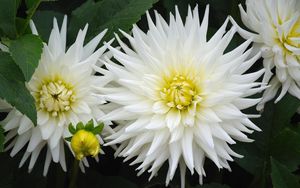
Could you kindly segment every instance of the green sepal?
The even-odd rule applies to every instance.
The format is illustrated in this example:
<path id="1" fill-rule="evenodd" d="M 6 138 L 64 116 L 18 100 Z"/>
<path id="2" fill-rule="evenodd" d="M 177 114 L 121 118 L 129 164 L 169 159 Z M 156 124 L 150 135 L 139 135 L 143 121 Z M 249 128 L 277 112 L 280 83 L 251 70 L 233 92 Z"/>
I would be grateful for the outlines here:
<path id="1" fill-rule="evenodd" d="M 87 124 L 86 124 L 84 129 L 90 132 L 93 132 L 94 128 L 94 123 L 92 119 L 90 121 L 89 120 Z"/>
<path id="2" fill-rule="evenodd" d="M 95 127 L 94 128 L 94 123 L 93 119 L 89 120 L 85 125 L 81 122 L 77 123 L 76 127 L 73 126 L 71 122 L 68 127 L 69 132 L 73 135 L 77 133 L 80 130 L 85 130 L 94 134 L 94 135 L 98 134 L 102 134 L 100 133 L 102 132 L 104 127 L 104 123 L 100 123 Z M 68 141 L 71 141 L 72 136 L 70 137 L 64 138 Z"/>
<path id="3" fill-rule="evenodd" d="M 85 126 L 84 125 L 82 122 L 79 122 L 76 126 L 76 132 L 80 130 L 84 129 Z"/>
<path id="4" fill-rule="evenodd" d="M 68 127 L 69 132 L 73 135 L 77 132 L 73 125 L 72 124 L 71 122 Z"/>
<path id="5" fill-rule="evenodd" d="M 97 134 L 101 134 L 102 131 L 104 127 L 104 123 L 99 123 L 101 124 L 97 124 L 99 125 L 97 126 L 93 129 L 92 133 L 96 135 Z"/>
<path id="6" fill-rule="evenodd" d="M 65 140 L 69 142 L 71 142 L 72 138 L 72 136 L 68 137 L 66 137 Z"/>

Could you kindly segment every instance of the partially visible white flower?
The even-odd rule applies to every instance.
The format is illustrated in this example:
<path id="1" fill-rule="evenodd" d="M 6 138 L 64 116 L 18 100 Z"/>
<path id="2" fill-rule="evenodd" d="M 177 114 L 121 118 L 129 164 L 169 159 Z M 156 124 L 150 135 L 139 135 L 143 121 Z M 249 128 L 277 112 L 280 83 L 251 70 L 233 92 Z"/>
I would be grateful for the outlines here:
<path id="1" fill-rule="evenodd" d="M 300 99 L 300 0 L 246 0 L 246 12 L 240 4 L 239 6 L 243 23 L 251 30 L 256 33 L 249 32 L 239 27 L 238 32 L 246 39 L 254 38 L 253 39 L 255 43 L 253 47 L 262 52 L 263 61 L 263 65 L 266 70 L 263 81 L 271 85 L 264 93 L 263 98 L 257 107 L 259 110 L 263 109 L 265 103 L 275 97 L 280 87 L 282 88 L 280 94 L 274 102 L 278 102 L 288 91 L 292 95 Z M 274 68 L 276 75 L 273 76 L 272 71 Z"/>
<path id="2" fill-rule="evenodd" d="M 260 82 L 255 82 L 264 72 L 264 70 L 246 74 L 245 73 L 256 61 L 261 56 L 258 52 L 253 58 L 247 59 L 252 49 L 245 51 L 251 42 L 250 39 L 232 51 L 223 54 L 236 31 L 234 27 L 226 33 L 228 19 L 209 41 L 207 41 L 207 34 L 209 9 L 207 6 L 201 26 L 199 22 L 198 8 L 196 7 L 193 12 L 190 8 L 184 24 L 177 9 L 175 18 L 171 13 L 169 25 L 156 11 L 154 24 L 147 12 L 149 30 L 145 33 L 134 24 L 132 31 L 133 37 L 123 32 L 121 33 L 129 40 L 131 48 L 116 37 L 122 49 L 109 47 L 115 58 L 121 65 L 107 59 L 105 64 L 110 72 L 105 72 L 99 67 L 99 71 L 113 78 L 112 82 L 105 87 L 99 87 L 99 91 L 103 93 L 106 99 L 116 105 L 115 110 L 103 117 L 104 120 L 121 121 L 115 129 L 116 133 L 106 138 L 111 140 L 107 145 L 120 144 L 116 155 L 126 157 L 125 161 L 135 158 L 130 165 L 141 163 L 137 169 L 139 175 L 146 171 L 151 173 L 149 180 L 156 175 L 161 166 L 168 160 L 169 168 L 166 178 L 166 185 L 173 179 L 176 169 L 180 165 L 182 188 L 184 186 L 186 166 L 192 174 L 196 171 L 199 175 L 200 184 L 205 173 L 203 165 L 206 157 L 212 160 L 218 168 L 231 169 L 227 161 L 233 161 L 233 157 L 243 157 L 230 149 L 229 144 L 235 144 L 234 139 L 244 142 L 252 142 L 244 133 L 253 133 L 250 129 L 261 130 L 248 119 L 254 116 L 243 114 L 242 110 L 257 104 L 261 100 L 248 98 L 263 89 Z"/>
<path id="3" fill-rule="evenodd" d="M 28 117 L 20 113 L 17 109 L 13 109 L 1 123 L 7 132 L 6 139 L 8 143 L 7 149 L 12 148 L 10 155 L 14 157 L 23 147 L 27 147 L 25 153 L 20 163 L 21 167 L 30 156 L 29 171 L 33 168 L 42 148 L 47 147 L 44 170 L 44 175 L 46 175 L 51 161 L 58 162 L 66 172 L 65 152 L 64 147 L 64 138 L 71 135 L 68 130 L 69 123 L 75 125 L 79 122 L 85 123 L 92 119 L 96 122 L 104 113 L 99 109 L 104 99 L 98 95 L 93 87 L 106 85 L 107 80 L 102 76 L 95 76 L 93 67 L 106 49 L 104 46 L 95 51 L 97 46 L 104 35 L 105 31 L 101 33 L 84 46 L 84 41 L 88 26 L 86 26 L 83 30 L 79 30 L 75 43 L 66 50 L 67 17 L 65 17 L 60 31 L 56 19 L 54 19 L 54 25 L 49 38 L 48 44 L 44 44 L 43 50 L 39 64 L 34 73 L 31 79 L 27 84 L 29 90 L 35 100 L 37 112 L 37 124 L 36 128 Z M 33 33 L 37 35 L 37 31 L 32 21 L 30 25 Z M 105 131 L 109 130 L 109 126 L 105 126 Z M 98 137 L 99 141 L 103 143 L 100 137 Z M 86 159 L 82 162 L 87 163 Z"/>
<path id="4" fill-rule="evenodd" d="M 4 45 L 0 42 L 0 50 L 4 52 L 8 52 L 9 51 L 8 47 Z"/>
<path id="5" fill-rule="evenodd" d="M 5 101 L 7 100 L 0 99 L 0 112 L 10 112 L 13 108 L 10 104 Z"/>

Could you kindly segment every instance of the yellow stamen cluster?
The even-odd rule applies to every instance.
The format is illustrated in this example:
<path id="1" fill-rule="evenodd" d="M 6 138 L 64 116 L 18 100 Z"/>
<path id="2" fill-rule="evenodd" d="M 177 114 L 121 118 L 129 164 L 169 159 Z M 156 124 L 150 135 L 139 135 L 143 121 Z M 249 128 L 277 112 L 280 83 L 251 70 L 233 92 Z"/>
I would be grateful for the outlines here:
<path id="1" fill-rule="evenodd" d="M 295 48 L 300 48 L 300 18 L 299 18 L 293 27 L 290 33 L 287 38 L 287 42 L 292 46 L 297 47 Z"/>
<path id="2" fill-rule="evenodd" d="M 175 108 L 179 110 L 184 110 L 188 108 L 188 106 L 190 106 L 194 100 L 199 98 L 198 93 L 197 87 L 195 85 L 193 80 L 189 79 L 184 76 L 180 75 L 177 75 L 168 81 L 167 80 L 165 87 L 161 90 L 160 94 L 162 99 L 166 102 L 166 105 L 172 108 Z"/>
<path id="3" fill-rule="evenodd" d="M 299 18 L 287 35 L 279 36 L 278 43 L 285 51 L 288 54 L 295 55 L 288 47 L 285 46 L 288 45 L 292 47 L 299 48 L 300 48 L 300 18 Z M 300 55 L 296 55 L 296 57 L 300 60 Z"/>
<path id="4" fill-rule="evenodd" d="M 46 111 L 53 117 L 57 117 L 60 113 L 68 111 L 71 109 L 71 105 L 75 102 L 75 96 L 71 86 L 67 84 L 60 80 L 52 80 L 43 83 L 39 91 L 35 96 L 37 108 Z"/>
<path id="5" fill-rule="evenodd" d="M 76 159 L 80 160 L 85 157 L 90 156 L 91 156 L 95 157 L 100 151 L 100 145 L 98 140 L 96 136 L 91 132 L 90 132 L 83 129 L 78 131 L 73 135 L 73 136 L 71 140 L 71 147 L 75 155 Z"/>

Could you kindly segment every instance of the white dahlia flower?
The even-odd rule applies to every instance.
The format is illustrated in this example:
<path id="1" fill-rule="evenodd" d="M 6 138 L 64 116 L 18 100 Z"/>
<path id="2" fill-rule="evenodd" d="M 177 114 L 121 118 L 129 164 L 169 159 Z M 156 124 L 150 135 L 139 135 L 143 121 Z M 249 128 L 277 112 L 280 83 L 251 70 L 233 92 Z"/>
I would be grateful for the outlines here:
<path id="1" fill-rule="evenodd" d="M 263 65 L 266 70 L 263 81 L 271 85 L 264 93 L 262 101 L 258 105 L 258 110 L 263 109 L 264 104 L 272 99 L 276 96 L 278 90 L 282 87 L 280 94 L 274 102 L 278 102 L 288 91 L 292 95 L 300 99 L 300 0 L 246 0 L 246 6 L 247 10 L 245 11 L 241 5 L 239 5 L 243 23 L 251 30 L 256 33 L 249 32 L 237 26 L 238 28 L 238 32 L 246 39 L 253 38 L 254 42 L 254 49 L 262 51 Z M 274 69 L 276 76 L 273 76 L 272 70 Z"/>
<path id="2" fill-rule="evenodd" d="M 100 105 L 103 103 L 103 99 L 95 91 L 94 86 L 104 85 L 106 82 L 105 77 L 95 76 L 93 67 L 106 49 L 106 47 L 102 47 L 94 51 L 105 33 L 105 30 L 84 46 L 84 40 L 87 30 L 87 26 L 82 30 L 79 31 L 77 38 L 74 44 L 66 51 L 66 40 L 67 18 L 65 17 L 60 31 L 56 19 L 54 19 L 54 26 L 51 32 L 48 44 L 44 44 L 43 50 L 39 64 L 34 73 L 30 81 L 27 83 L 28 89 L 34 98 L 36 103 L 37 115 L 37 126 L 35 127 L 29 118 L 14 108 L 1 123 L 7 133 L 5 141 L 9 143 L 6 149 L 12 148 L 10 155 L 13 156 L 26 146 L 26 151 L 20 163 L 21 167 L 30 156 L 29 171 L 33 168 L 42 148 L 47 147 L 47 152 L 44 167 L 44 175 L 46 175 L 51 161 L 59 162 L 64 170 L 66 170 L 64 143 L 64 138 L 71 136 L 68 130 L 68 126 L 71 122 L 74 126 L 79 122 L 85 123 L 92 119 L 95 121 L 104 114 L 100 109 Z M 37 31 L 33 23 L 30 24 L 33 34 L 37 34 Z M 106 125 L 106 129 L 110 129 Z M 97 138 L 101 141 L 101 137 Z"/>
<path id="3" fill-rule="evenodd" d="M 243 114 L 241 110 L 257 104 L 260 99 L 252 99 L 248 97 L 262 90 L 261 83 L 255 81 L 263 74 L 265 70 L 244 74 L 260 56 L 258 52 L 252 59 L 246 60 L 253 49 L 246 50 L 251 41 L 247 41 L 232 51 L 224 54 L 225 50 L 236 32 L 235 27 L 226 33 L 228 19 L 209 41 L 206 37 L 208 25 L 209 8 L 207 6 L 201 26 L 199 22 L 198 8 L 196 7 L 193 11 L 189 8 L 185 24 L 181 19 L 177 8 L 175 18 L 171 13 L 169 25 L 156 11 L 154 24 L 147 12 L 149 30 L 145 33 L 134 24 L 132 31 L 133 37 L 123 32 L 122 33 L 129 41 L 131 48 L 124 43 L 116 36 L 121 49 L 108 46 L 114 57 L 121 65 L 106 59 L 105 65 L 110 70 L 106 74 L 114 80 L 106 86 L 97 88 L 102 92 L 106 99 L 116 105 L 116 109 L 104 116 L 104 120 L 121 121 L 115 129 L 115 133 L 108 137 L 108 145 L 120 144 L 115 155 L 126 157 L 125 161 L 137 157 L 131 164 L 141 163 L 138 169 L 140 174 L 147 170 L 151 173 L 149 180 L 156 174 L 166 160 L 170 164 L 166 180 L 166 185 L 173 179 L 178 163 L 180 167 L 182 187 L 184 184 L 186 166 L 192 174 L 196 171 L 199 175 L 200 184 L 205 173 L 203 166 L 205 157 L 211 159 L 218 168 L 230 169 L 228 161 L 233 161 L 233 157 L 243 157 L 230 149 L 229 144 L 234 144 L 235 140 L 246 142 L 252 142 L 243 132 L 252 133 L 250 129 L 261 130 L 249 120 L 250 115 Z M 99 72 L 105 73 L 100 67 Z"/>

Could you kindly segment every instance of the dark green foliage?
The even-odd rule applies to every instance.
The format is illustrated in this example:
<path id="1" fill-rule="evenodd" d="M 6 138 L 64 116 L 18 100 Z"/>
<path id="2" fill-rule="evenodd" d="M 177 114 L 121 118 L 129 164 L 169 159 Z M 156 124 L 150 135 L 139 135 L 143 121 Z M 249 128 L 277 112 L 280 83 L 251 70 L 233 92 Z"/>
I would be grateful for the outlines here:
<path id="1" fill-rule="evenodd" d="M 0 29 L 4 34 L 4 35 L 8 37 L 15 38 L 17 34 L 16 32 L 17 32 L 15 23 L 16 21 L 16 9 L 17 7 L 16 0 L 1 0 L 0 3 Z"/>
<path id="2" fill-rule="evenodd" d="M 256 141 L 250 144 L 240 143 L 239 142 L 235 150 L 245 157 L 237 160 L 237 163 L 249 172 L 255 176 L 255 178 L 251 187 L 263 187 L 267 186 L 270 176 L 271 170 L 271 157 L 279 161 L 292 171 L 296 170 L 300 161 L 299 159 L 300 145 L 296 145 L 297 141 L 300 142 L 299 130 L 292 130 L 294 125 L 291 125 L 291 119 L 300 105 L 300 101 L 290 95 L 286 95 L 278 104 L 269 103 L 267 104 L 261 117 L 255 120 L 255 122 L 262 130 L 262 132 L 255 132 L 251 137 Z"/>
<path id="3" fill-rule="evenodd" d="M 48 42 L 49 36 L 53 26 L 53 18 L 55 17 L 58 21 L 58 23 L 62 23 L 63 15 L 63 14 L 58 12 L 52 11 L 44 11 L 38 10 L 33 16 L 33 20 L 37 28 L 39 34 L 43 41 Z"/>
<path id="4" fill-rule="evenodd" d="M 36 118 L 37 120 L 34 100 L 33 98 L 25 86 L 25 80 L 23 75 L 21 71 L 17 65 L 15 64 L 13 60 L 9 54 L 4 52 L 0 52 L 0 97 L 4 99 L 13 106 L 17 108 L 18 110 L 26 115 L 36 124 Z"/>
<path id="5" fill-rule="evenodd" d="M 27 82 L 30 81 L 31 77 L 35 70 L 38 65 L 41 55 L 43 46 L 42 41 L 38 36 L 30 34 L 28 34 L 16 39 L 18 40 L 11 41 L 11 46 L 10 44 L 9 50 L 11 54 L 12 57 L 16 63 L 21 69 Z"/>
<path id="6" fill-rule="evenodd" d="M 275 159 L 271 158 L 271 166 L 272 170 L 271 174 L 272 182 L 274 188 L 295 188 L 300 187 L 300 184 L 298 178 L 294 175 L 290 173 L 289 169 Z"/>
<path id="7" fill-rule="evenodd" d="M 123 30 L 127 32 L 131 28 L 133 24 L 140 20 L 141 16 L 145 13 L 145 11 L 151 8 L 154 3 L 159 0 L 104 0 L 96 2 L 92 0 L 89 0 L 80 7 L 73 11 L 70 25 L 69 29 L 69 33 L 74 39 L 79 29 L 84 27 L 86 23 L 89 23 L 89 29 L 87 37 L 87 41 L 102 31 L 107 28 L 108 31 L 103 41 L 109 41 L 113 37 L 113 33 L 118 31 L 119 29 Z"/>

